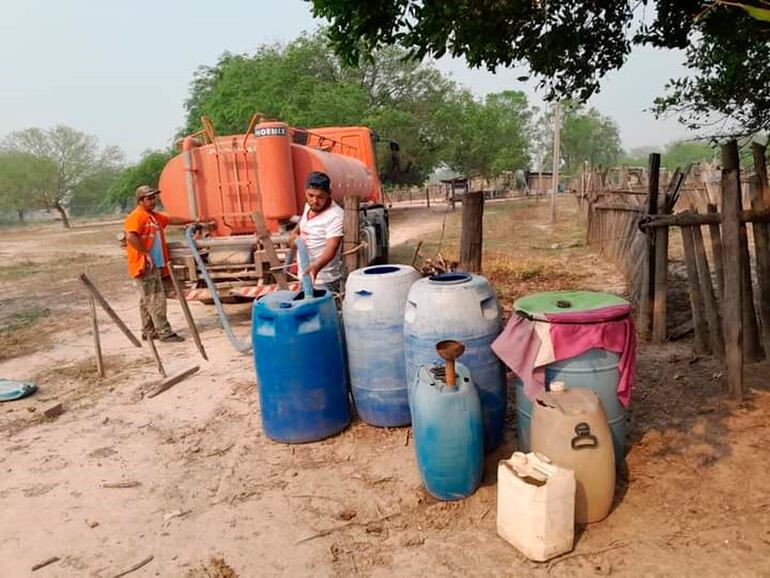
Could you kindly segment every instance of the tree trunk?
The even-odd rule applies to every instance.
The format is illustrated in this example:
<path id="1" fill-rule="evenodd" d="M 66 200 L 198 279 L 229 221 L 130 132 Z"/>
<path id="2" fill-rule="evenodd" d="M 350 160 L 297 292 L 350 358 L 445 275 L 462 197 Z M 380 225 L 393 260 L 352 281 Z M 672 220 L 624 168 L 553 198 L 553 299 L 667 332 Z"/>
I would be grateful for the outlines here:
<path id="1" fill-rule="evenodd" d="M 58 200 L 56 201 L 53 206 L 59 213 L 61 217 L 63 226 L 67 229 L 72 229 L 65 209 Z"/>
<path id="2" fill-rule="evenodd" d="M 25 210 L 23 209 L 17 209 L 17 213 L 18 219 L 20 223 L 24 223 L 25 221 Z"/>

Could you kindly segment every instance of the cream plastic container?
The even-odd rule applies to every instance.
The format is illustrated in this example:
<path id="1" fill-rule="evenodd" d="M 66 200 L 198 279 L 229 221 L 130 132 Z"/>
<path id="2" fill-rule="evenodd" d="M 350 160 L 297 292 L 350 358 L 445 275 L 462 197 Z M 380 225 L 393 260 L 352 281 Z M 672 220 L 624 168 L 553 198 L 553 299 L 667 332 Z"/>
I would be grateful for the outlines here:
<path id="1" fill-rule="evenodd" d="M 498 466 L 497 519 L 497 534 L 533 561 L 544 561 L 572 550 L 574 542 L 574 527 L 576 484 L 573 471 L 555 465 L 546 457 L 540 454 L 515 452 L 509 460 L 502 460 Z"/>

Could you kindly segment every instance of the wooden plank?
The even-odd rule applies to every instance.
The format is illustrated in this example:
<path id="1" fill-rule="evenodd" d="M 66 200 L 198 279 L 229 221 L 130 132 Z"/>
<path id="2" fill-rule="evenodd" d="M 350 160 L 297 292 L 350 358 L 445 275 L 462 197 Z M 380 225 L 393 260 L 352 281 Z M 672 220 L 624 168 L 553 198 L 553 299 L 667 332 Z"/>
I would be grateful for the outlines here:
<path id="1" fill-rule="evenodd" d="M 722 330 L 722 324 L 719 305 L 715 295 L 702 232 L 700 226 L 690 227 L 693 242 L 698 274 L 700 291 L 702 298 L 709 330 L 709 337 L 712 352 L 720 361 L 724 362 L 724 340 Z"/>
<path id="2" fill-rule="evenodd" d="M 721 223 L 721 215 L 717 213 L 698 214 L 688 210 L 677 213 L 673 215 L 662 215 L 644 219 L 640 226 L 643 230 L 662 227 L 706 225 Z M 770 223 L 770 208 L 759 211 L 749 210 L 739 210 L 738 217 L 740 223 L 759 222 Z"/>
<path id="3" fill-rule="evenodd" d="M 645 262 L 645 273 L 643 277 L 644 283 L 641 288 L 640 305 L 640 319 L 639 330 L 643 339 L 648 339 L 652 332 L 652 321 L 654 305 L 655 271 L 655 259 L 656 253 L 655 244 L 656 240 L 654 234 L 648 234 Z M 648 217 L 656 215 L 658 211 L 658 202 L 660 167 L 660 154 L 652 152 L 649 156 L 648 171 L 648 188 L 645 203 L 646 210 L 644 214 Z"/>
<path id="4" fill-rule="evenodd" d="M 742 399 L 745 392 L 743 378 L 744 367 L 743 354 L 743 332 L 742 275 L 739 214 L 740 208 L 740 175 L 737 142 L 733 140 L 721 147 L 722 164 L 721 189 L 722 247 L 724 274 L 724 294 L 722 300 L 723 312 L 723 332 L 725 343 L 726 378 L 728 391 L 733 398 Z"/>
<path id="5" fill-rule="evenodd" d="M 722 256 L 722 244 L 720 231 L 720 227 L 719 223 L 709 224 L 709 231 L 714 268 L 717 281 L 719 297 L 720 303 L 724 295 L 724 272 Z M 717 208 L 715 204 L 709 203 L 707 206 L 708 213 L 713 214 L 717 213 Z"/>
<path id="6" fill-rule="evenodd" d="M 182 288 L 173 270 L 173 266 L 169 266 L 169 275 L 173 286 L 181 307 L 189 329 L 192 335 L 197 348 L 204 360 L 208 360 L 208 358 L 200 337 L 197 327 L 190 310 Z"/>
<path id="7" fill-rule="evenodd" d="M 708 333 L 708 324 L 705 316 L 703 298 L 700 289 L 698 267 L 696 258 L 692 231 L 691 227 L 682 227 L 680 230 L 682 238 L 684 250 L 688 281 L 688 288 L 695 334 L 695 352 L 702 354 L 706 354 L 711 353 L 711 350 Z"/>
<path id="8" fill-rule="evenodd" d="M 193 375 L 199 371 L 199 366 L 194 366 L 186 370 L 165 380 L 149 393 L 145 397 L 152 398 L 165 391 L 174 385 Z"/>
<path id="9" fill-rule="evenodd" d="M 483 192 L 479 191 L 465 193 L 463 201 L 462 224 L 460 248 L 460 261 L 459 266 L 460 270 L 475 273 L 481 273 L 482 265 L 484 199 Z"/>
<path id="10" fill-rule="evenodd" d="M 80 275 L 81 281 L 94 299 L 135 347 L 141 348 L 141 343 L 112 308 L 85 273 Z"/>
<path id="11" fill-rule="evenodd" d="M 262 214 L 256 210 L 251 216 L 254 223 L 257 237 L 262 245 L 263 249 L 267 254 L 271 265 L 271 270 L 282 265 L 278 257 L 268 229 Z M 282 269 L 272 271 L 278 287 L 283 290 L 288 289 L 288 285 L 285 273 Z"/>
<path id="12" fill-rule="evenodd" d="M 102 353 L 95 302 L 93 297 L 89 294 L 89 306 L 91 315 L 93 336 L 94 342 L 98 377 L 104 377 L 105 375 L 104 363 Z"/>
<path id="13" fill-rule="evenodd" d="M 343 244 L 343 251 L 345 254 L 345 268 L 348 275 L 359 267 L 359 251 L 351 251 L 359 245 L 359 197 L 344 197 L 344 216 L 343 229 L 344 233 Z"/>
<path id="14" fill-rule="evenodd" d="M 752 227 L 754 240 L 757 277 L 759 289 L 759 314 L 765 352 L 770 351 L 770 236 L 767 223 L 753 223 Z M 752 209 L 760 210 L 766 207 L 763 195 L 763 186 L 760 176 L 754 175 L 749 179 L 750 196 Z"/>

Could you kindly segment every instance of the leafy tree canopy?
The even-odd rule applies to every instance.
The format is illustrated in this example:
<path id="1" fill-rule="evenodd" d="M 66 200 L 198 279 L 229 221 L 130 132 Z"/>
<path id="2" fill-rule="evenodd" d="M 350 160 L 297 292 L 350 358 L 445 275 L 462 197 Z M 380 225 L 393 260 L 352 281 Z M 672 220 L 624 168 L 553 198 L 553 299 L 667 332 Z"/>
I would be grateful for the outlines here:
<path id="1" fill-rule="evenodd" d="M 719 158 L 719 150 L 712 144 L 704 142 L 680 141 L 674 141 L 666 145 L 661 154 L 661 164 L 668 169 L 673 170 L 678 167 L 683 169 L 692 163 L 703 161 L 711 161 Z M 625 165 L 647 167 L 649 152 L 658 152 L 653 148 L 645 147 L 642 149 L 631 151 L 622 161 Z"/>
<path id="2" fill-rule="evenodd" d="M 332 51 L 323 32 L 282 45 L 276 44 L 259 47 L 253 55 L 224 54 L 214 66 L 200 68 L 196 73 L 186 105 L 187 112 L 186 133 L 199 130 L 201 115 L 209 116 L 220 134 L 243 132 L 252 114 L 258 110 L 269 118 L 278 118 L 293 126 L 306 128 L 346 125 L 363 125 L 371 128 L 384 140 L 398 140 L 402 165 L 400 173 L 395 175 L 387 170 L 387 155 L 380 150 L 380 173 L 392 181 L 404 183 L 420 183 L 440 162 L 449 162 L 459 167 L 479 166 L 477 170 L 488 172 L 495 162 L 486 158 L 484 166 L 459 160 L 458 134 L 470 138 L 470 131 L 465 128 L 468 122 L 491 122 L 468 117 L 488 110 L 489 105 L 476 102 L 468 92 L 443 75 L 431 63 L 422 63 L 408 56 L 402 47 L 381 47 L 358 66 L 348 66 Z M 501 148 L 499 155 L 526 157 L 526 143 L 511 123 L 525 124 L 526 119 L 511 120 L 518 108 L 509 106 L 506 122 L 515 140 Z M 498 154 L 488 149 L 484 155 Z M 487 148 L 501 144 L 497 140 Z"/>
<path id="3" fill-rule="evenodd" d="M 709 123 L 729 121 L 743 133 L 766 129 L 770 123 L 770 8 L 766 0 L 727 1 L 723 0 L 654 0 L 597 2 L 593 0 L 504 0 L 496 2 L 397 0 L 362 2 L 355 0 L 311 0 L 314 14 L 330 21 L 329 36 L 336 49 L 348 63 L 355 63 L 382 45 L 398 44 L 418 58 L 448 55 L 465 58 L 472 67 L 484 66 L 493 71 L 499 66 L 526 65 L 547 91 L 547 99 L 574 98 L 585 101 L 598 90 L 601 78 L 609 71 L 621 68 L 634 45 L 686 49 L 691 78 L 672 81 L 667 94 L 655 103 L 658 114 L 678 113 L 681 121 L 694 128 L 701 128 L 704 113 L 715 116 Z"/>
<path id="4" fill-rule="evenodd" d="M 124 168 L 121 172 L 110 184 L 105 201 L 114 206 L 119 206 L 124 211 L 133 205 L 135 200 L 135 191 L 138 186 L 145 185 L 157 187 L 162 170 L 168 161 L 176 154 L 172 151 L 149 150 L 144 152 L 141 158 L 137 163 Z"/>
<path id="5" fill-rule="evenodd" d="M 4 139 L 0 147 L 0 151 L 20 154 L 24 160 L 22 166 L 34 174 L 35 187 L 29 188 L 25 194 L 29 194 L 36 205 L 59 212 L 64 227 L 70 227 L 66 209 L 76 191 L 89 180 L 109 169 L 115 169 L 122 159 L 122 152 L 116 147 L 100 148 L 96 138 L 67 126 L 61 125 L 48 129 L 32 128 L 12 133 Z"/>
<path id="6" fill-rule="evenodd" d="M 602 115 L 593 107 L 589 108 L 575 101 L 567 100 L 562 103 L 560 116 L 561 134 L 560 155 L 563 168 L 567 174 L 574 174 L 580 171 L 585 163 L 592 167 L 614 165 L 622 155 L 620 135 L 618 126 L 612 118 Z M 553 132 L 553 120 L 552 111 L 541 117 L 538 132 L 542 158 L 541 167 L 550 168 L 553 156 L 552 146 Z"/>

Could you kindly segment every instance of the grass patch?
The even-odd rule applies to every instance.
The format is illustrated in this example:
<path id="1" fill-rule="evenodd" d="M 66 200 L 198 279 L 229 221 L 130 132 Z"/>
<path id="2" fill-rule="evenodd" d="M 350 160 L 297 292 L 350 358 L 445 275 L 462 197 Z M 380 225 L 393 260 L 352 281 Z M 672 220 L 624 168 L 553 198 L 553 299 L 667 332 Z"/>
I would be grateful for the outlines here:
<path id="1" fill-rule="evenodd" d="M 47 308 L 35 306 L 31 308 L 14 314 L 7 319 L 0 321 L 0 335 L 8 334 L 31 326 L 35 324 L 40 320 L 49 316 L 51 311 Z"/>

